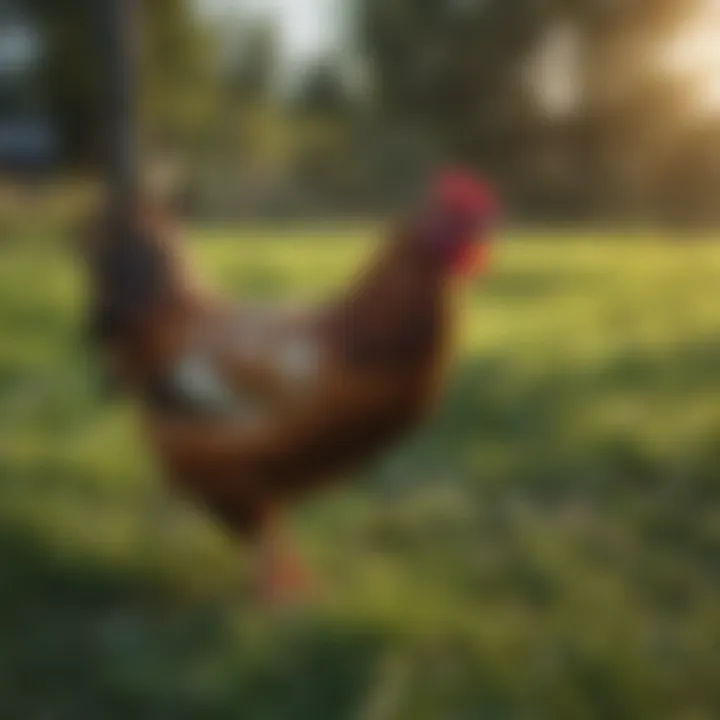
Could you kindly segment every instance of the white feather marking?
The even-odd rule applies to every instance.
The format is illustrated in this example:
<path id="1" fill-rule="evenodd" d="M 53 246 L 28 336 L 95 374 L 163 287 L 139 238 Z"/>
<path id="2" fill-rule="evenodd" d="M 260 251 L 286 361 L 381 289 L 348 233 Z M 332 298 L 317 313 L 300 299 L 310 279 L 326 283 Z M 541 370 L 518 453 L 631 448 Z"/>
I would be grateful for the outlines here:
<path id="1" fill-rule="evenodd" d="M 257 415 L 258 409 L 250 399 L 241 395 L 228 385 L 218 373 L 211 362 L 200 354 L 187 354 L 178 363 L 174 372 L 174 377 L 178 387 L 192 402 L 207 410 L 221 414 L 233 413 L 243 417 L 251 418 Z"/>
<path id="2" fill-rule="evenodd" d="M 319 375 L 320 361 L 320 352 L 316 342 L 307 337 L 302 336 L 290 338 L 281 348 L 277 358 L 278 370 L 289 382 L 293 386 L 300 390 L 306 390 L 313 386 Z"/>

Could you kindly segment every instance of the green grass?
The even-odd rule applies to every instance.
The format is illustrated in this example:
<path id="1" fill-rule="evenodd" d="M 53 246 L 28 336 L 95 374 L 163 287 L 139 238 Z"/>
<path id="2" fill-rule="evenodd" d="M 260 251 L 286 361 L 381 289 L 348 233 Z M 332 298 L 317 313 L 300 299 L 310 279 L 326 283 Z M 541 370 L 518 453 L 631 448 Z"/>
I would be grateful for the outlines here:
<path id="1" fill-rule="evenodd" d="M 81 285 L 72 262 L 58 248 L 6 246 L 0 250 L 0 716 L 5 720 L 154 719 L 331 720 L 663 720 L 712 720 L 720 713 L 720 244 L 672 244 L 650 237 L 554 237 L 510 238 L 499 250 L 495 273 L 472 291 L 463 329 L 462 353 L 443 411 L 419 436 L 348 486 L 297 510 L 298 540 L 328 586 L 327 597 L 313 610 L 280 617 L 263 616 L 247 601 L 245 557 L 202 516 L 176 509 L 173 536 L 149 541 L 154 507 L 163 493 L 126 407 L 102 403 L 94 370 L 80 343 Z M 366 251 L 362 232 L 309 231 L 293 235 L 198 233 L 197 261 L 228 289 L 264 297 L 314 298 L 342 284 Z"/>

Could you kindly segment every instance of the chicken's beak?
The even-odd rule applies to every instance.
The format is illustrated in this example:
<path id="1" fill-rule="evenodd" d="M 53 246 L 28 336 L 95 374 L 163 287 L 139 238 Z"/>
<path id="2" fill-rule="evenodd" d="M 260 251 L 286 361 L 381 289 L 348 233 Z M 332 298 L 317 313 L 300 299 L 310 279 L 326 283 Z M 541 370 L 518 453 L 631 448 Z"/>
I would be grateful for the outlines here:
<path id="1" fill-rule="evenodd" d="M 491 239 L 487 237 L 483 237 L 482 239 L 474 243 L 473 242 L 474 255 L 471 272 L 473 276 L 484 274 L 489 264 L 490 255 L 492 244 L 493 244 Z"/>
<path id="2" fill-rule="evenodd" d="M 472 244 L 474 249 L 474 256 L 471 273 L 474 275 L 484 274 L 487 270 L 492 256 L 493 250 L 501 237 L 501 231 L 495 222 L 480 231 Z"/>

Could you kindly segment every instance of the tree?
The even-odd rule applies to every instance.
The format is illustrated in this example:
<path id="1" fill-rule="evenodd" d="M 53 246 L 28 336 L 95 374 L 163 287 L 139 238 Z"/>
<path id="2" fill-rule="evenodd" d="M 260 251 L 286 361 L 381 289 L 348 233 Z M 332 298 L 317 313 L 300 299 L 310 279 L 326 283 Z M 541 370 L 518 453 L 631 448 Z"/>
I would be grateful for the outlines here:
<path id="1" fill-rule="evenodd" d="M 187 0 L 154 0 L 139 3 L 141 82 L 138 91 L 143 128 L 152 141 L 178 142 L 195 133 L 205 120 L 213 102 L 214 76 L 213 56 L 208 38 Z M 96 13 L 103 5 L 87 0 L 25 0 L 26 6 L 40 25 L 48 46 L 48 55 L 44 73 L 44 89 L 52 116 L 58 126 L 69 161 L 96 159 L 102 127 L 102 48 L 98 43 Z"/>
<path id="2" fill-rule="evenodd" d="M 569 213 L 639 213 L 656 194 L 657 173 L 669 148 L 683 147 L 682 135 L 693 131 L 686 113 L 681 112 L 688 84 L 669 79 L 659 66 L 663 45 L 687 17 L 701 6 L 697 0 L 455 0 L 362 0 L 362 31 L 385 117 L 440 139 L 445 154 L 482 167 L 504 186 L 507 195 L 536 215 L 544 209 L 566 217 Z M 559 27 L 574 37 L 575 55 L 555 62 L 550 75 L 563 74 L 571 66 L 577 97 L 568 111 L 553 114 L 537 98 L 549 92 L 548 78 L 538 81 L 534 75 L 542 48 L 557 41 Z"/>

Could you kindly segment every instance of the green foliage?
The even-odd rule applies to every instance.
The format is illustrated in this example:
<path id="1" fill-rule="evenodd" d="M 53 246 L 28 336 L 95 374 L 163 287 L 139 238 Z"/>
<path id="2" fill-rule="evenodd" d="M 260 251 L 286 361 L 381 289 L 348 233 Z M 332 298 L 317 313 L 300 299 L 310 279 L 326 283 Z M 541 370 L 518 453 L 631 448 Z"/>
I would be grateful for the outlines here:
<path id="1" fill-rule="evenodd" d="M 138 3 L 142 70 L 137 95 L 148 149 L 179 156 L 190 175 L 196 210 L 209 216 L 230 216 L 378 212 L 408 199 L 427 173 L 448 159 L 483 169 L 502 189 L 514 211 L 532 219 L 637 218 L 688 222 L 717 220 L 719 129 L 710 67 L 674 73 L 665 66 L 667 49 L 702 3 L 698 0 L 658 0 L 652 3 L 551 0 L 359 0 L 347 25 L 348 43 L 309 68 L 288 68 L 280 58 L 277 27 L 246 14 L 230 15 L 211 27 L 191 0 L 158 0 Z M 97 157 L 102 141 L 102 54 L 89 2 L 26 1 L 46 29 L 50 51 L 42 94 L 62 130 L 71 161 Z M 354 60 L 367 71 L 367 82 L 354 86 L 350 79 Z M 570 100 L 552 105 L 553 87 L 567 85 Z M 557 59 L 564 43 L 569 55 Z"/>
<path id="2" fill-rule="evenodd" d="M 213 47 L 191 4 L 186 0 L 154 0 L 150 2 L 138 2 L 138 42 L 141 58 L 141 72 L 138 102 L 146 131 L 152 140 L 168 143 L 192 140 L 213 110 L 214 68 Z M 44 91 L 52 116 L 59 126 L 70 160 L 96 158 L 102 142 L 103 102 L 103 64 L 104 51 L 98 31 L 98 14 L 103 6 L 93 2 L 45 0 L 26 0 L 26 6 L 43 30 L 48 47 Z"/>
<path id="3" fill-rule="evenodd" d="M 190 146 L 207 127 L 214 115 L 218 100 L 217 63 L 212 36 L 201 23 L 192 3 L 187 0 L 153 0 L 153 2 L 138 4 L 143 9 L 138 22 L 138 32 L 143 41 L 143 60 L 141 70 L 142 110 L 146 134 L 154 145 L 165 143 L 173 147 Z"/>
<path id="4" fill-rule="evenodd" d="M 720 715 L 720 579 L 718 572 L 720 497 L 718 470 L 720 315 L 715 298 L 720 270 L 720 250 L 713 244 L 675 245 L 652 237 L 593 235 L 571 240 L 516 236 L 498 251 L 497 271 L 471 291 L 457 372 L 441 415 L 416 439 L 338 493 L 318 499 L 299 512 L 299 541 L 327 584 L 316 610 L 266 617 L 248 601 L 245 552 L 232 546 L 200 515 L 170 507 L 168 534 L 156 532 L 160 485 L 127 408 L 103 405 L 79 339 L 81 292 L 76 271 L 60 250 L 5 247 L 0 269 L 0 713 L 5 718 L 184 718 L 430 720 L 490 719 L 707 720 Z M 366 251 L 372 228 L 275 232 L 247 229 L 236 243 L 228 235 L 204 233 L 194 252 L 227 290 L 266 297 L 315 298 L 344 283 Z"/>
<path id="5" fill-rule="evenodd" d="M 421 127 L 440 143 L 447 155 L 482 168 L 502 184 L 514 207 L 534 218 L 609 217 L 679 215 L 683 220 L 717 218 L 716 204 L 710 199 L 718 193 L 715 152 L 720 134 L 717 113 L 696 103 L 693 93 L 700 95 L 710 69 L 699 66 L 696 71 L 676 76 L 663 65 L 665 51 L 685 22 L 704 5 L 696 0 L 659 0 L 655 2 L 619 2 L 539 0 L 361 0 L 362 34 L 373 69 L 381 112 L 388 122 L 402 123 L 411 128 Z M 552 86 L 569 86 L 569 106 L 557 109 L 549 101 Z M 566 40 L 574 48 L 565 59 L 547 60 Z M 714 150 L 703 160 L 694 153 L 698 144 Z"/>

